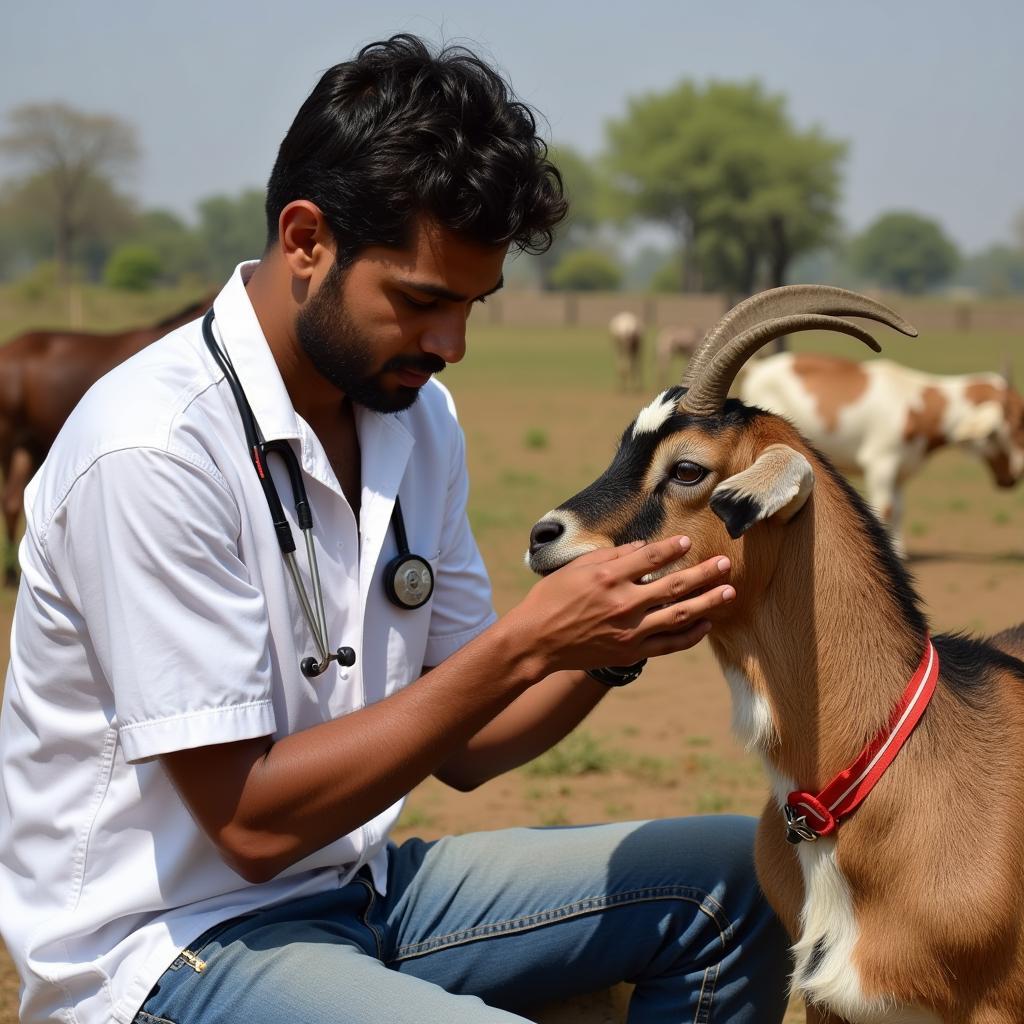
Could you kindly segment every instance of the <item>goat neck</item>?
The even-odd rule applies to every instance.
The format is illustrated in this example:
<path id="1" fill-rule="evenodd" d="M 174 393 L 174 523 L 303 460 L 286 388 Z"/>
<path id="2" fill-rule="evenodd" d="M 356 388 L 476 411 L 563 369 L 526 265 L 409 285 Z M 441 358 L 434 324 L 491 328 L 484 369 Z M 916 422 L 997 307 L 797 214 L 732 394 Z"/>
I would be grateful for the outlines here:
<path id="1" fill-rule="evenodd" d="M 859 499 L 828 465 L 807 449 L 815 474 L 815 490 L 800 513 L 782 528 L 766 524 L 747 533 L 733 571 L 740 597 L 733 612 L 717 620 L 709 639 L 733 690 L 735 726 L 740 738 L 764 756 L 775 770 L 807 789 L 820 786 L 854 759 L 865 744 L 888 720 L 920 658 L 928 629 L 911 582 L 882 530 Z M 744 601 L 745 578 L 768 581 Z"/>

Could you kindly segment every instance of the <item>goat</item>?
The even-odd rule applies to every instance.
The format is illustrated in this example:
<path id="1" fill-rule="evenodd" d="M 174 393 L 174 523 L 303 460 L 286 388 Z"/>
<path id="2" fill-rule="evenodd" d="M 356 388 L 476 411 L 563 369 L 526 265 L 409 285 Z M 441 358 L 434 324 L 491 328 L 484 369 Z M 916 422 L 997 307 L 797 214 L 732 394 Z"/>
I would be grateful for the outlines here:
<path id="1" fill-rule="evenodd" d="M 672 361 L 676 356 L 682 356 L 688 360 L 700 344 L 703 334 L 701 330 L 692 326 L 670 326 L 662 329 L 658 334 L 656 341 L 656 361 L 659 387 L 664 387 L 668 382 Z"/>
<path id="2" fill-rule="evenodd" d="M 683 565 L 723 553 L 731 559 L 736 598 L 711 614 L 710 643 L 732 692 L 734 733 L 763 760 L 773 791 L 760 820 L 755 856 L 760 885 L 793 939 L 792 990 L 803 998 L 811 1024 L 1020 1024 L 1024 1017 L 1024 818 L 1024 624 L 987 641 L 956 634 L 931 637 L 913 581 L 874 514 L 836 469 L 784 419 L 726 396 L 738 370 L 753 352 L 783 333 L 822 328 L 845 332 L 878 349 L 872 337 L 842 316 L 868 317 L 912 336 L 916 331 L 891 310 L 861 295 L 823 286 L 789 286 L 752 297 L 725 315 L 695 354 L 682 383 L 657 396 L 625 430 L 608 470 L 533 526 L 527 560 L 532 570 L 545 575 L 591 549 L 686 533 L 693 541 Z M 867 782 L 878 782 L 853 813 L 824 795 L 848 769 L 859 799 Z M 898 754 L 879 779 L 860 768 L 879 749 Z M 921 718 L 896 722 L 894 711 L 908 698 Z M 909 725 L 905 744 L 879 748 L 893 729 Z"/>
<path id="3" fill-rule="evenodd" d="M 636 315 L 628 311 L 622 311 L 612 317 L 609 323 L 609 331 L 611 335 L 616 357 L 618 378 L 620 390 L 639 390 L 642 386 L 642 365 L 643 331 L 641 322 Z"/>
<path id="4" fill-rule="evenodd" d="M 870 503 L 888 528 L 901 554 L 902 486 L 932 452 L 946 445 L 959 445 L 986 461 L 998 486 L 1011 488 L 1024 474 L 1024 398 L 1011 387 L 1009 376 L 991 373 L 951 376 L 928 374 L 883 359 L 863 363 L 822 355 L 783 353 L 748 363 L 738 385 L 742 401 L 784 415 L 844 472 L 863 474 Z"/>

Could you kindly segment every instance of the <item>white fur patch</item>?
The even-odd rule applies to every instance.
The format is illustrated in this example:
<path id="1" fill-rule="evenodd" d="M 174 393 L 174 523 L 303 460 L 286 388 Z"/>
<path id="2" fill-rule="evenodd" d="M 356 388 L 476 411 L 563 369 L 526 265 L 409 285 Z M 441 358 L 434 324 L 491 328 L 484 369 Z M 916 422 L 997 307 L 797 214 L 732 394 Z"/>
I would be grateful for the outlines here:
<path id="1" fill-rule="evenodd" d="M 832 838 L 822 838 L 813 843 L 799 843 L 797 850 L 804 878 L 806 896 L 801 915 L 801 938 L 793 947 L 796 966 L 793 977 L 793 988 L 807 1000 L 822 1004 L 853 1024 L 941 1024 L 940 1018 L 925 1010 L 908 1006 L 884 997 L 869 998 L 865 994 L 852 958 L 859 938 L 859 932 L 849 886 L 836 861 L 836 841 Z M 824 944 L 825 953 L 812 965 L 812 953 L 819 942 Z"/>
<path id="2" fill-rule="evenodd" d="M 632 436 L 635 438 L 642 433 L 656 433 L 672 414 L 676 407 L 676 400 L 667 397 L 668 392 L 664 391 L 639 413 L 634 424 Z"/>
<path id="3" fill-rule="evenodd" d="M 732 728 L 735 735 L 745 746 L 748 751 L 757 751 L 764 754 L 776 744 L 778 738 L 771 707 L 766 699 L 756 693 L 746 675 L 736 668 L 729 667 L 723 669 L 732 697 Z"/>
<path id="4" fill-rule="evenodd" d="M 942 1020 L 929 1011 L 882 998 L 870 998 L 865 995 L 853 959 L 859 931 L 849 886 L 836 860 L 836 840 L 827 836 L 814 842 L 802 842 L 795 847 L 804 881 L 805 901 L 800 915 L 801 935 L 793 947 L 795 965 L 791 988 L 806 1000 L 821 1004 L 852 1024 L 942 1024 Z M 765 765 L 779 809 L 779 827 L 784 828 L 782 809 L 797 784 Z M 813 953 L 820 942 L 825 953 L 812 963 Z"/>

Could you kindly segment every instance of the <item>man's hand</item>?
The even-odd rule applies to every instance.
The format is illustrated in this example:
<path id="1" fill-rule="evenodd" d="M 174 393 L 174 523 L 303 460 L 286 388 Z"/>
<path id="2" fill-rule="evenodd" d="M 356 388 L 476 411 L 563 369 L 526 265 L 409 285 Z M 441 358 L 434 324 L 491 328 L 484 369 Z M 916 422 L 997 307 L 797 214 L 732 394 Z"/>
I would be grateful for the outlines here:
<path id="1" fill-rule="evenodd" d="M 664 571 L 689 550 L 689 540 L 676 539 L 591 552 L 537 583 L 518 607 L 420 680 L 380 702 L 275 741 L 264 738 L 176 752 L 161 759 L 190 810 L 232 867 L 250 881 L 262 881 L 376 816 L 433 771 L 460 788 L 468 788 L 535 755 L 572 729 L 608 690 L 576 672 L 542 678 L 559 669 L 621 664 L 692 647 L 710 628 L 702 616 L 735 596 L 732 588 L 720 583 L 730 567 L 723 557 L 681 571 Z"/>
<path id="2" fill-rule="evenodd" d="M 520 605 L 506 617 L 534 638 L 534 653 L 543 660 L 544 673 L 569 668 L 583 669 L 612 664 L 622 665 L 692 647 L 710 630 L 710 624 L 703 616 L 735 598 L 735 590 L 725 582 L 730 568 L 729 559 L 718 555 L 697 565 L 673 571 L 665 570 L 690 550 L 690 540 L 677 536 L 653 543 L 640 542 L 588 552 L 538 582 Z"/>

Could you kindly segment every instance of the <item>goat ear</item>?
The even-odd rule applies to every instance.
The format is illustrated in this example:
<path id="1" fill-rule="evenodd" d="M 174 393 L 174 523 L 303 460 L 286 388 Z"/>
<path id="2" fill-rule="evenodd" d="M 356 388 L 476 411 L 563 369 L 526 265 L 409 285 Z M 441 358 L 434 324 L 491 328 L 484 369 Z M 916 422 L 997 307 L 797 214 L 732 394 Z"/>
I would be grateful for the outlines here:
<path id="1" fill-rule="evenodd" d="M 981 403 L 973 408 L 967 415 L 957 423 L 952 432 L 951 441 L 956 442 L 982 441 L 987 438 L 998 428 L 1005 418 L 1005 411 L 1002 404 L 995 400 L 990 400 Z"/>
<path id="2" fill-rule="evenodd" d="M 713 491 L 710 501 L 711 509 L 723 520 L 731 537 L 737 539 L 756 523 L 776 515 L 783 523 L 792 518 L 802 507 L 813 489 L 814 477 L 811 465 L 803 455 L 787 445 L 775 444 L 765 448 L 750 467 L 721 482 Z"/>

